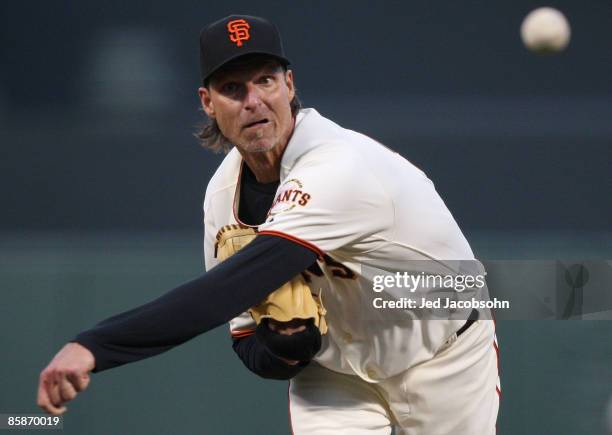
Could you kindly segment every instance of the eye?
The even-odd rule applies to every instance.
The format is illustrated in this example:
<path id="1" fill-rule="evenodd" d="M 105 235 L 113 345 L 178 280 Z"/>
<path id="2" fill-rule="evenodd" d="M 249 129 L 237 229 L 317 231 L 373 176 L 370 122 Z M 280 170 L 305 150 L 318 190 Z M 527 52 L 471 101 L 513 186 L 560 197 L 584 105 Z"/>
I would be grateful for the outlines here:
<path id="1" fill-rule="evenodd" d="M 227 83 L 223 84 L 221 88 L 221 92 L 225 94 L 232 94 L 238 91 L 238 84 L 234 82 L 229 82 Z"/>
<path id="2" fill-rule="evenodd" d="M 269 85 L 273 83 L 274 81 L 274 77 L 270 75 L 263 75 L 265 76 L 261 76 L 258 81 L 259 83 L 265 85 Z"/>

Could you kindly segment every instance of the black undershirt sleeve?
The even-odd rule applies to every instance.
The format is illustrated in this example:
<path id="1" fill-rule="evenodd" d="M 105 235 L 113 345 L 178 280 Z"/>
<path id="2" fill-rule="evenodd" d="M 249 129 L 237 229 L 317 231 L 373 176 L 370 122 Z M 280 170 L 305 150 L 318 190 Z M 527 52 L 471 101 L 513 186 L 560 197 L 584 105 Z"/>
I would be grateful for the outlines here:
<path id="1" fill-rule="evenodd" d="M 310 361 L 301 362 L 296 365 L 289 365 L 268 351 L 266 347 L 261 344 L 254 334 L 233 340 L 233 349 L 240 358 L 246 367 L 252 372 L 263 378 L 281 380 L 287 380 L 292 378 L 298 374 Z"/>
<path id="2" fill-rule="evenodd" d="M 146 304 L 103 321 L 94 327 L 79 334 L 74 340 L 89 349 L 95 357 L 95 373 L 162 353 L 196 336 L 227 322 L 262 300 L 270 293 L 310 266 L 316 259 L 316 254 L 307 248 L 282 238 L 268 235 L 261 235 L 240 251 L 203 275 L 176 288 Z M 260 350 L 249 358 L 265 358 Z"/>

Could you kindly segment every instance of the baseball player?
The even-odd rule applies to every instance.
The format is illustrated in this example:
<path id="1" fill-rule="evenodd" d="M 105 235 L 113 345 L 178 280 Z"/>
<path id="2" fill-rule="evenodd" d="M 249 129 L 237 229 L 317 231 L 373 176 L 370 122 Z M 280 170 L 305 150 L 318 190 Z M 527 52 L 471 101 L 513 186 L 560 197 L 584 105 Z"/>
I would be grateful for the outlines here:
<path id="1" fill-rule="evenodd" d="M 249 369 L 260 376 L 273 379 L 290 379 L 289 397 L 292 432 L 298 434 L 390 434 L 394 426 L 397 434 L 494 434 L 500 394 L 494 326 L 486 309 L 464 310 L 465 317 L 431 315 L 431 310 L 421 307 L 394 309 L 380 301 L 397 302 L 402 299 L 401 273 L 419 276 L 460 275 L 462 262 L 474 262 L 474 255 L 452 216 L 425 174 L 401 156 L 362 134 L 342 128 L 313 109 L 301 109 L 277 28 L 263 18 L 233 14 L 209 25 L 200 35 L 202 86 L 198 93 L 210 122 L 199 135 L 208 148 L 230 150 L 207 186 L 204 207 L 206 273 L 149 303 L 106 320 L 79 335 L 65 346 L 41 373 L 37 404 L 50 413 L 60 414 L 66 410 L 65 404 L 88 386 L 90 372 L 97 372 L 158 354 L 229 321 L 234 350 Z M 413 282 L 412 293 L 426 297 L 441 289 Z"/>

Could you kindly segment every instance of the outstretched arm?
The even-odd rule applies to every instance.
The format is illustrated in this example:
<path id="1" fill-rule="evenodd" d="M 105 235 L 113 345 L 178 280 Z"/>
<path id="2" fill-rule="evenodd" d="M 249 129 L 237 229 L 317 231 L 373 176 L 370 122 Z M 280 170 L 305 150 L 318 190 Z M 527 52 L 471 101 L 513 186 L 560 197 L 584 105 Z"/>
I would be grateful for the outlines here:
<path id="1" fill-rule="evenodd" d="M 103 321 L 93 328 L 79 334 L 73 342 L 65 346 L 42 372 L 39 381 L 38 403 L 45 411 L 59 415 L 65 411 L 63 405 L 87 386 L 89 371 L 97 372 L 162 353 L 198 335 L 221 325 L 262 300 L 271 292 L 311 265 L 317 259 L 314 252 L 298 244 L 276 236 L 261 235 L 239 252 L 203 275 L 176 288 L 146 304 Z"/>

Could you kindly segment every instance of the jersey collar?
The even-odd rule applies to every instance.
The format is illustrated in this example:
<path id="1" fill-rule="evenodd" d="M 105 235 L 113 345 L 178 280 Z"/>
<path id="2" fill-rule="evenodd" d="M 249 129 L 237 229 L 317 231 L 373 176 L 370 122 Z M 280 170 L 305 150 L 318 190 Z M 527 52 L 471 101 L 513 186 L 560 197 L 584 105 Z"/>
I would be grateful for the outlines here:
<path id="1" fill-rule="evenodd" d="M 313 122 L 322 117 L 314 108 L 306 108 L 299 111 L 297 115 L 294 130 L 281 159 L 280 177 L 281 181 L 285 179 L 297 160 L 317 143 L 310 138 Z"/>

